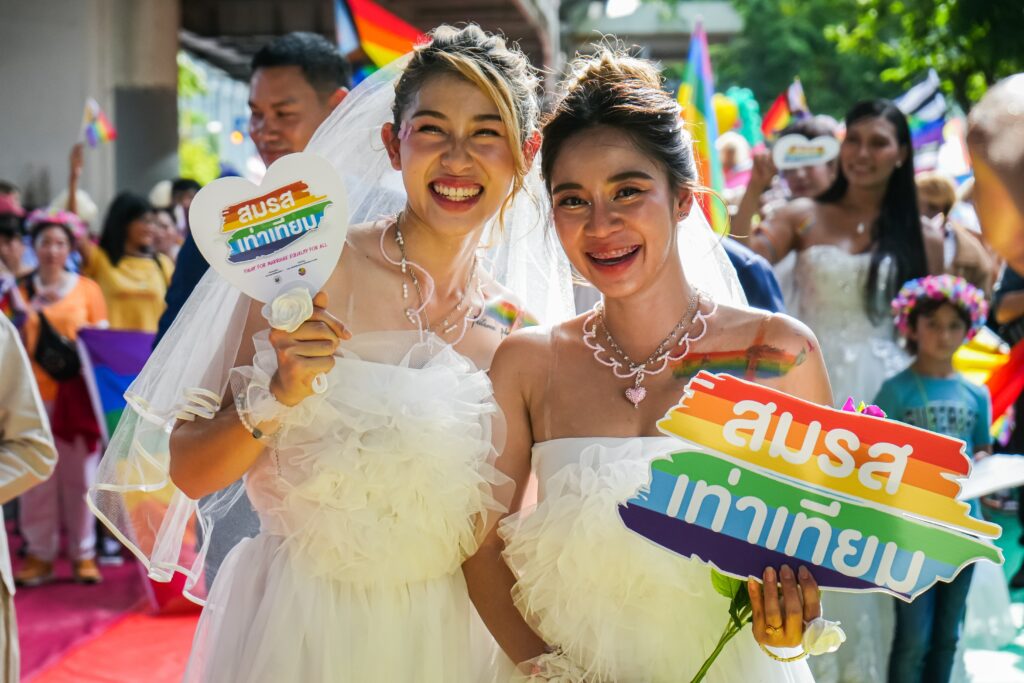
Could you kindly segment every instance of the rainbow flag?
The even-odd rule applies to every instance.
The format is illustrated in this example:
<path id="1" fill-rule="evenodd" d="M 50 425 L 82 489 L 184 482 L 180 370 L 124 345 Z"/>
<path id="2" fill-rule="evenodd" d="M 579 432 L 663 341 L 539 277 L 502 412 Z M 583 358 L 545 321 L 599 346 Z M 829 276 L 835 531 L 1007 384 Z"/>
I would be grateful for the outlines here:
<path id="1" fill-rule="evenodd" d="M 340 51 L 347 56 L 359 51 L 379 69 L 412 50 L 415 45 L 425 41 L 427 37 L 417 29 L 381 7 L 370 0 L 335 0 L 336 33 Z"/>
<path id="2" fill-rule="evenodd" d="M 88 143 L 91 148 L 95 148 L 101 143 L 113 141 L 117 138 L 116 130 L 100 107 L 96 100 L 90 97 L 86 101 L 84 109 L 81 135 Z"/>
<path id="3" fill-rule="evenodd" d="M 124 395 L 130 385 L 141 371 L 150 355 L 155 334 L 135 331 L 100 329 L 81 329 L 77 337 L 79 352 L 83 367 L 83 373 L 104 442 L 108 443 L 126 406 Z"/>
<path id="4" fill-rule="evenodd" d="M 725 187 L 723 170 L 714 144 L 718 136 L 718 128 L 713 105 L 714 81 L 710 60 L 706 33 L 699 19 L 692 34 L 684 79 L 679 91 L 678 100 L 682 108 L 682 116 L 694 139 L 694 150 L 701 182 L 716 192 L 721 193 Z M 711 195 L 703 194 L 699 200 L 709 222 L 716 233 L 722 235 L 728 233 L 728 216 L 724 203 Z"/>
<path id="5" fill-rule="evenodd" d="M 1024 343 L 1019 343 L 1007 353 L 1000 339 L 987 328 L 982 328 L 979 334 L 958 349 L 953 358 L 953 367 L 969 381 L 977 385 L 986 386 L 990 393 L 992 405 L 992 423 L 989 432 L 995 442 L 1004 445 L 1014 421 L 1012 410 L 1013 404 L 1020 392 L 1024 390 Z M 1015 416 L 1019 420 L 1024 416 Z"/>
<path id="6" fill-rule="evenodd" d="M 16 327 L 20 328 L 27 316 L 26 308 L 18 290 L 16 282 L 14 278 L 4 276 L 0 276 L 0 315 L 6 316 Z"/>
<path id="7" fill-rule="evenodd" d="M 762 120 L 762 132 L 766 138 L 770 139 L 775 137 L 792 122 L 794 118 L 800 119 L 811 116 L 802 85 L 797 76 L 791 85 L 777 97 Z"/>
<path id="8" fill-rule="evenodd" d="M 893 101 L 907 117 L 912 139 L 915 172 L 934 170 L 938 165 L 940 148 L 944 141 L 944 131 L 948 106 L 945 98 L 941 91 L 941 82 L 935 70 L 930 69 L 926 78 L 912 87 L 905 93 Z"/>

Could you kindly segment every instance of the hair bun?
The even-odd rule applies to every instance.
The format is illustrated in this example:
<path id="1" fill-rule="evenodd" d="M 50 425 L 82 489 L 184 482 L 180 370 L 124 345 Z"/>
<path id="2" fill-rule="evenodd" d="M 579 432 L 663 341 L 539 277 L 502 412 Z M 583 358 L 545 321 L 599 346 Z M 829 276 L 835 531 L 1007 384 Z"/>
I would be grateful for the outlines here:
<path id="1" fill-rule="evenodd" d="M 579 55 L 569 64 L 569 75 L 565 83 L 568 92 L 580 87 L 593 87 L 593 85 L 626 80 L 638 81 L 640 85 L 660 90 L 662 86 L 662 78 L 659 70 L 652 62 L 631 55 L 623 49 L 601 46 L 593 55 Z"/>

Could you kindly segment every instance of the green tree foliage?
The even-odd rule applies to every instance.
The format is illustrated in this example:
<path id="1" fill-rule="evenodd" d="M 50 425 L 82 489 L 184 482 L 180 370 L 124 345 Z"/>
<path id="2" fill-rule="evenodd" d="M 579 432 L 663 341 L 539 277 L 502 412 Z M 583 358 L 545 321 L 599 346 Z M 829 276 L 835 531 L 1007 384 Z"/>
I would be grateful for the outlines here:
<path id="1" fill-rule="evenodd" d="M 202 114 L 187 106 L 179 106 L 179 172 L 181 177 L 192 178 L 204 185 L 218 177 L 220 169 L 216 138 L 206 131 L 207 118 Z M 206 85 L 201 73 L 184 52 L 179 52 L 177 60 L 178 70 L 178 93 L 180 102 L 185 102 L 206 92 Z"/>
<path id="2" fill-rule="evenodd" d="M 919 79 L 930 68 L 934 68 L 942 80 L 944 90 L 964 106 L 977 101 L 989 86 L 1004 77 L 1024 70 L 1024 50 L 1021 40 L 1024 35 L 1024 3 L 1020 0 L 857 0 L 855 16 L 835 17 L 826 33 L 844 55 L 855 55 L 874 60 L 881 68 L 879 75 L 884 82 L 905 85 Z"/>
<path id="3" fill-rule="evenodd" d="M 893 57 L 866 53 L 850 48 L 840 53 L 839 45 L 826 35 L 828 27 L 835 25 L 856 25 L 865 0 L 733 0 L 733 5 L 744 21 L 744 30 L 732 40 L 711 46 L 712 63 L 716 76 L 716 90 L 723 92 L 732 85 L 750 88 L 761 103 L 762 114 L 796 76 L 800 77 L 811 110 L 815 113 L 825 113 L 840 118 L 856 100 L 874 97 L 894 97 L 902 91 L 902 83 L 881 80 L 878 75 L 883 69 L 894 68 L 898 65 Z"/>

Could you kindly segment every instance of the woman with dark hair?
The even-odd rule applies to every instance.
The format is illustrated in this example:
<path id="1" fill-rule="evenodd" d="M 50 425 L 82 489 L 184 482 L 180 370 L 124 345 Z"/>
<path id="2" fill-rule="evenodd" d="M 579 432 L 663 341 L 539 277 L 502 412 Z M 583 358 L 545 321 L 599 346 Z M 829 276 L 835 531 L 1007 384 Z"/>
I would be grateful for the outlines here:
<path id="1" fill-rule="evenodd" d="M 106 299 L 112 328 L 155 332 L 164 306 L 165 293 L 174 268 L 172 260 L 156 250 L 157 215 L 147 200 L 136 194 L 123 192 L 114 199 L 108 210 L 98 245 L 94 245 L 86 239 L 80 240 L 78 245 L 84 260 L 83 272 L 98 282 Z"/>
<path id="2" fill-rule="evenodd" d="M 846 115 L 846 135 L 841 144 L 836 180 L 817 199 L 798 199 L 779 209 L 750 236 L 749 245 L 774 263 L 796 251 L 794 277 L 796 304 L 792 311 L 816 333 L 832 385 L 834 403 L 840 406 L 846 399 L 869 400 L 876 395 L 884 380 L 905 369 L 910 359 L 899 345 L 888 309 L 899 285 L 910 279 L 943 272 L 942 238 L 919 214 L 910 135 L 905 116 L 887 99 L 857 102 Z M 877 681 L 885 678 L 893 619 L 891 601 L 880 595 L 837 594 L 828 598 L 830 616 L 840 618 L 852 642 L 838 658 L 816 661 L 816 677 L 822 681 Z"/>
<path id="3" fill-rule="evenodd" d="M 812 328 L 820 340 L 837 404 L 851 395 L 858 399 L 873 396 L 885 378 L 904 368 L 908 360 L 897 344 L 887 308 L 898 284 L 929 273 L 942 272 L 942 239 L 923 223 L 918 211 L 909 128 L 902 113 L 887 99 L 858 102 L 846 115 L 847 134 L 840 146 L 839 165 L 834 183 L 819 197 L 798 199 L 779 209 L 750 235 L 749 246 L 774 264 L 794 250 L 797 254 L 795 315 Z"/>
<path id="4" fill-rule="evenodd" d="M 692 376 L 702 370 L 730 372 L 721 358 L 744 359 L 739 375 L 814 402 L 831 401 L 828 380 L 813 333 L 795 319 L 738 305 L 729 288 L 736 283 L 721 248 L 693 201 L 700 188 L 689 134 L 683 129 L 676 100 L 662 89 L 659 73 L 652 63 L 605 50 L 576 62 L 564 96 L 543 128 L 542 172 L 553 207 L 555 230 L 570 262 L 603 296 L 593 311 L 552 327 L 537 327 L 514 334 L 501 345 L 491 370 L 496 396 L 507 421 L 506 445 L 498 464 L 517 484 L 511 512 L 464 568 L 474 603 L 506 653 L 537 680 L 662 683 L 691 680 L 715 649 L 730 601 L 714 591 L 708 565 L 667 552 L 625 529 L 618 516 L 619 506 L 649 482 L 650 462 L 678 449 L 678 440 L 659 435 L 657 422 L 679 399 Z M 820 654 L 821 642 L 805 636 L 805 625 L 822 615 L 815 581 L 805 567 L 764 567 L 763 581 L 749 580 L 754 622 L 728 643 L 708 672 L 707 683 L 810 681 L 801 651 L 776 650 L 804 646 L 807 653 Z M 537 506 L 525 510 L 522 493 L 531 474 L 537 478 Z M 782 362 L 769 369 L 755 349 L 772 348 Z M 706 268 L 711 263 L 725 264 L 717 273 Z"/>
<path id="5" fill-rule="evenodd" d="M 51 424 L 58 455 L 56 470 L 47 481 L 22 495 L 19 510 L 20 528 L 26 543 L 27 556 L 14 578 L 19 585 L 34 586 L 50 582 L 54 576 L 54 562 L 58 554 L 62 527 L 67 536 L 67 555 L 72 562 L 74 578 L 82 583 L 97 583 L 101 577 L 94 560 L 96 540 L 95 523 L 86 506 L 84 496 L 94 477 L 99 456 L 97 446 L 99 433 L 90 407 L 87 390 L 80 375 L 54 377 L 41 362 L 40 344 L 61 344 L 56 335 L 74 341 L 80 328 L 106 325 L 107 311 L 100 288 L 91 279 L 68 271 L 66 266 L 77 233 L 84 232 L 85 227 L 73 213 L 37 211 L 29 215 L 27 222 L 39 263 L 37 270 L 21 279 L 21 296 L 28 304 L 27 318 L 20 332 L 32 363 L 32 369 Z"/>

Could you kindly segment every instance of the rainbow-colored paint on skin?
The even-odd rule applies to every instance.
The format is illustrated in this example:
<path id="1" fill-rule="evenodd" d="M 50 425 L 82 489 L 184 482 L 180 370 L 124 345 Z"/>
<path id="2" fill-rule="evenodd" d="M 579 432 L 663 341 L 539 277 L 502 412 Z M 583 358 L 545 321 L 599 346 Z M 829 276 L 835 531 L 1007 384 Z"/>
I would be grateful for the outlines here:
<path id="1" fill-rule="evenodd" d="M 806 360 L 808 348 L 801 349 L 797 354 L 789 353 L 773 346 L 761 344 L 741 350 L 692 354 L 676 361 L 669 361 L 674 379 L 688 379 L 703 371 L 719 374 L 726 374 L 748 380 L 761 379 L 769 379 L 783 377 Z"/>
<path id="2" fill-rule="evenodd" d="M 540 323 L 535 318 L 507 300 L 498 299 L 487 302 L 484 311 L 484 316 L 511 330 L 535 326 Z"/>

